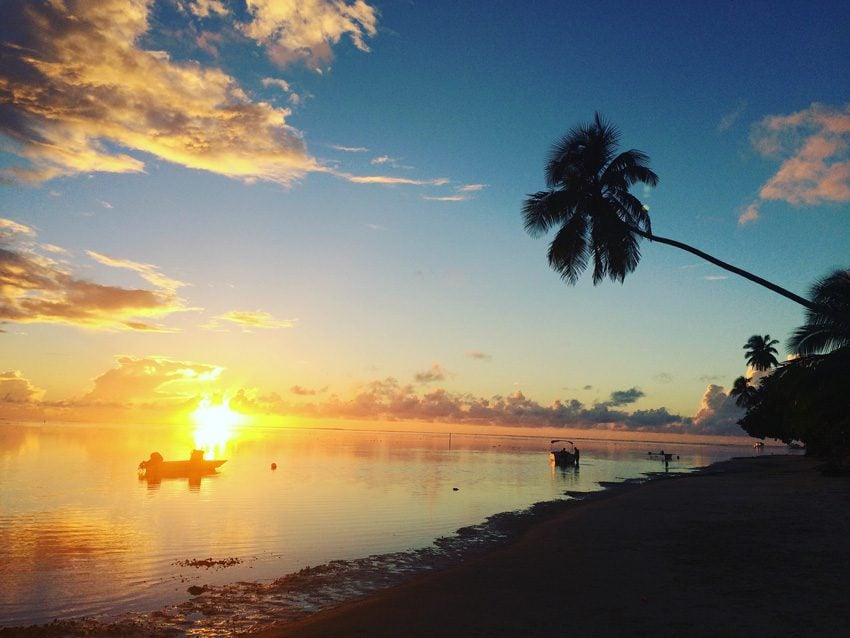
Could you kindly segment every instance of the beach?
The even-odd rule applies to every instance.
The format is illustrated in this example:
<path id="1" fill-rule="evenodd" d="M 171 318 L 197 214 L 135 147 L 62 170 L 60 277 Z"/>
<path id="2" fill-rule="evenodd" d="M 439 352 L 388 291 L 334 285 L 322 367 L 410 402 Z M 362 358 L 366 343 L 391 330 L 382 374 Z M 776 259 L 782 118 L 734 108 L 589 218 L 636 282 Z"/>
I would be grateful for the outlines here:
<path id="1" fill-rule="evenodd" d="M 528 531 L 515 543 L 452 569 L 423 576 L 359 601 L 323 611 L 292 624 L 262 628 L 256 634 L 265 638 L 440 636 L 546 636 L 570 634 L 582 636 L 844 636 L 850 621 L 850 478 L 822 476 L 817 459 L 779 455 L 736 459 L 714 465 L 700 473 L 615 489 L 574 506 Z"/>

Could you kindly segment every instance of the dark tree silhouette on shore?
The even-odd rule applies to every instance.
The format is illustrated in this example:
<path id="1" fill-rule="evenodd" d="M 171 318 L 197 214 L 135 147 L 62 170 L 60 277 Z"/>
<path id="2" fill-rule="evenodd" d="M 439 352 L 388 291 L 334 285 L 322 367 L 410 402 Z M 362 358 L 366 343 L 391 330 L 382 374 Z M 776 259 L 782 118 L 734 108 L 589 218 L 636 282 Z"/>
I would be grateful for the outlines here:
<path id="1" fill-rule="evenodd" d="M 780 342 L 775 339 L 771 339 L 769 335 L 752 335 L 744 346 L 746 359 L 747 364 L 757 371 L 766 371 L 779 365 L 776 355 L 778 352 L 774 346 Z"/>
<path id="2" fill-rule="evenodd" d="M 593 122 L 576 126 L 552 147 L 545 169 L 546 190 L 529 195 L 523 205 L 524 227 L 531 236 L 542 236 L 554 228 L 558 229 L 548 249 L 549 264 L 570 284 L 575 284 L 590 262 L 593 261 L 593 283 L 597 284 L 607 277 L 620 282 L 637 267 L 640 257 L 639 242 L 641 238 L 679 248 L 773 291 L 807 308 L 814 310 L 812 302 L 756 275 L 720 260 L 692 246 L 654 234 L 646 207 L 628 190 L 638 182 L 655 187 L 659 178 L 649 167 L 649 156 L 636 149 L 618 152 L 620 132 L 596 112 Z"/>
<path id="3" fill-rule="evenodd" d="M 745 399 L 747 412 L 739 422 L 746 432 L 759 438 L 772 437 L 788 442 L 798 440 L 804 442 L 808 453 L 828 458 L 826 473 L 850 474 L 850 270 L 837 270 L 813 284 L 810 293 L 814 308 L 808 311 L 806 323 L 796 330 L 789 342 L 789 349 L 799 356 L 783 363 L 762 379 L 752 395 Z"/>
<path id="4" fill-rule="evenodd" d="M 810 298 L 816 306 L 806 312 L 806 323 L 797 329 L 789 341 L 788 346 L 791 351 L 800 355 L 809 355 L 823 353 L 850 346 L 850 270 L 837 270 L 817 281 L 811 288 Z"/>

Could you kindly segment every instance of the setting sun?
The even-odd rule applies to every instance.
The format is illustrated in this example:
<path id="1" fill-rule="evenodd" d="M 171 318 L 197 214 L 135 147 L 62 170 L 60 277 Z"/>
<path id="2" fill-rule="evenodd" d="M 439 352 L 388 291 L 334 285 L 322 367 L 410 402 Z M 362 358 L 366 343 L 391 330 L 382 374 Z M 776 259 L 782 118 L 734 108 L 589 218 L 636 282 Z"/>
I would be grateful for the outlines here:
<path id="1" fill-rule="evenodd" d="M 198 406 L 190 415 L 196 427 L 193 433 L 195 447 L 209 453 L 223 453 L 229 441 L 235 436 L 237 428 L 246 422 L 247 417 L 229 408 L 229 398 L 222 399 L 219 403 L 214 403 L 210 397 L 206 396 L 200 402 Z"/>

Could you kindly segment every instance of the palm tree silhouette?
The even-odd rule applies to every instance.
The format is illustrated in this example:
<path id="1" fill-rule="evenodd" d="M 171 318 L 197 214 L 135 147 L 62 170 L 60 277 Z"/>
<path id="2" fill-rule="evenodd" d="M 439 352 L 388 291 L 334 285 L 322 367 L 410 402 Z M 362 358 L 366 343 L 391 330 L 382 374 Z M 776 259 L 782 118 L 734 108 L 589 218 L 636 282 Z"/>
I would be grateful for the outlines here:
<path id="1" fill-rule="evenodd" d="M 774 346 L 780 342 L 775 339 L 771 339 L 769 335 L 753 335 L 748 340 L 744 347 L 747 364 L 757 371 L 764 371 L 780 365 L 776 357 L 777 350 Z"/>
<path id="2" fill-rule="evenodd" d="M 593 258 L 593 283 L 598 285 L 605 277 L 622 282 L 627 274 L 634 271 L 640 259 L 639 238 L 677 247 L 773 291 L 814 311 L 812 302 L 762 278 L 718 259 L 684 243 L 653 234 L 647 208 L 628 190 L 636 183 L 656 186 L 659 177 L 648 167 L 649 158 L 644 152 L 633 149 L 618 153 L 619 131 L 596 112 L 593 123 L 576 126 L 553 146 L 545 168 L 546 190 L 528 196 L 522 208 L 525 230 L 533 236 L 541 236 L 559 225 L 559 229 L 548 247 L 549 264 L 570 284 L 574 284 Z"/>
<path id="3" fill-rule="evenodd" d="M 757 389 L 749 383 L 749 379 L 744 376 L 740 376 L 733 382 L 733 386 L 729 393 L 729 397 L 734 397 L 736 403 L 739 407 L 746 408 L 752 405 L 757 395 Z"/>
<path id="4" fill-rule="evenodd" d="M 807 311 L 806 323 L 797 329 L 788 342 L 788 346 L 791 351 L 801 355 L 811 355 L 828 352 L 850 346 L 850 270 L 837 270 L 817 281 L 811 288 L 810 297 L 816 307 Z"/>

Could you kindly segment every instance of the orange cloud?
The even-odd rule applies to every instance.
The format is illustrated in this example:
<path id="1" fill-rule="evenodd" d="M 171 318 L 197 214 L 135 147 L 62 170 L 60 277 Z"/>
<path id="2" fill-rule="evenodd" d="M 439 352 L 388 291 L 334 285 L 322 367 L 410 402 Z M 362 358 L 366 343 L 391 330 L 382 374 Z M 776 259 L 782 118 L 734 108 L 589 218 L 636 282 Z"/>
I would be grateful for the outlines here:
<path id="1" fill-rule="evenodd" d="M 763 155 L 785 157 L 777 173 L 762 186 L 759 195 L 763 200 L 781 200 L 796 205 L 816 205 L 829 202 L 850 202 L 850 105 L 846 105 L 841 109 L 815 103 L 805 110 L 785 116 L 771 116 L 764 119 L 753 131 L 753 144 Z"/>
<path id="2" fill-rule="evenodd" d="M 198 396 L 207 389 L 210 383 L 216 381 L 224 369 L 214 365 L 173 360 L 168 358 L 155 356 L 139 358 L 124 356 L 117 359 L 118 366 L 103 373 L 94 380 L 94 388 L 78 402 L 85 404 L 91 402 L 123 405 L 140 403 L 161 402 L 183 402 Z"/>
<path id="3" fill-rule="evenodd" d="M 114 260 L 98 255 L 100 263 L 140 271 L 144 279 L 153 284 L 155 289 L 136 288 L 132 289 L 100 284 L 74 277 L 65 264 L 40 253 L 41 248 L 31 241 L 35 236 L 34 229 L 6 220 L 0 220 L 0 320 L 22 323 L 62 323 L 93 328 L 145 330 L 167 330 L 162 327 L 144 320 L 185 310 L 182 300 L 176 296 L 175 289 L 183 284 L 160 274 L 154 266 Z M 46 251 L 56 253 L 55 246 Z"/>
<path id="4" fill-rule="evenodd" d="M 44 391 L 37 388 L 28 380 L 22 377 L 20 371 L 9 371 L 0 373 L 0 404 L 7 403 L 13 403 L 18 404 L 35 402 L 42 398 Z"/>

